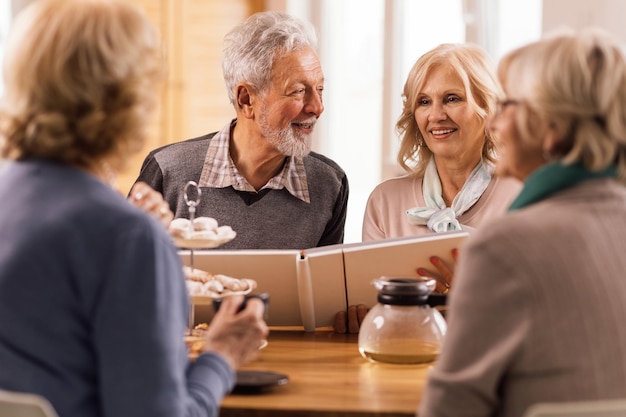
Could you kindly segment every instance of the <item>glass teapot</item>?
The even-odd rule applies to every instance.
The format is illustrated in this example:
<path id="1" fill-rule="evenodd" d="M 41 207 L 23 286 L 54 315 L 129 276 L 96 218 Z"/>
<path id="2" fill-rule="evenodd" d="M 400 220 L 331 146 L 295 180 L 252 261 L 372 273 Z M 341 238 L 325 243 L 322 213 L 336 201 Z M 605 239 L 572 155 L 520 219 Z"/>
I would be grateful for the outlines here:
<path id="1" fill-rule="evenodd" d="M 378 303 L 368 312 L 360 326 L 358 344 L 361 355 L 371 361 L 401 364 L 415 364 L 432 362 L 437 358 L 442 340 L 446 332 L 447 326 L 444 318 L 434 306 L 446 302 L 432 294 L 436 284 L 434 279 L 400 278 L 381 277 L 372 282 L 378 292 Z"/>

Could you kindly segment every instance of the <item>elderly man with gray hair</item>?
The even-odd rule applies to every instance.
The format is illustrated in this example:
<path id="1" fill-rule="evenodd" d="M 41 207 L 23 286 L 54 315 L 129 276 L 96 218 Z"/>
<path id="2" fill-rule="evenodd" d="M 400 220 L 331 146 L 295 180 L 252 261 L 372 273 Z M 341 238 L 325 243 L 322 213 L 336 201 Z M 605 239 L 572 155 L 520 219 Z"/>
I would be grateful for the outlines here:
<path id="1" fill-rule="evenodd" d="M 345 172 L 332 160 L 311 150 L 313 128 L 324 109 L 322 97 L 324 86 L 324 75 L 316 51 L 316 34 L 310 24 L 281 12 L 262 12 L 253 15 L 225 36 L 222 67 L 229 98 L 236 111 L 236 117 L 220 130 L 197 138 L 170 144 L 152 151 L 145 160 L 137 181 L 144 181 L 163 194 L 177 217 L 190 217 L 184 197 L 184 187 L 188 181 L 196 181 L 203 195 L 196 209 L 196 215 L 212 217 L 222 224 L 231 226 L 237 233 L 236 239 L 223 245 L 222 249 L 298 249 L 343 243 L 349 187 Z"/>

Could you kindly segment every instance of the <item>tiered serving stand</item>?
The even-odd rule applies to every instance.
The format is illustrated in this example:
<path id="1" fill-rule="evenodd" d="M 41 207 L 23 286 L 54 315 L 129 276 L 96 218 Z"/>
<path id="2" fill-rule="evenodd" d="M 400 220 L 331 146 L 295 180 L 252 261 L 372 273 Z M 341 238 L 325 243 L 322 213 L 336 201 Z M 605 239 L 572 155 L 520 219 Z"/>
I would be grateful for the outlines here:
<path id="1" fill-rule="evenodd" d="M 216 248 L 232 240 L 237 235 L 234 233 L 227 235 L 222 235 L 212 239 L 189 239 L 178 237 L 174 237 L 174 242 L 179 249 L 188 249 L 190 256 L 190 263 L 189 265 L 192 270 L 195 268 L 194 263 L 194 250 L 199 249 L 211 249 Z M 194 227 L 193 223 L 196 215 L 196 208 L 199 204 L 201 200 L 202 194 L 201 190 L 195 181 L 189 181 L 184 188 L 184 199 L 189 211 L 189 218 L 190 236 L 194 231 Z M 209 296 L 204 296 L 194 295 L 190 297 L 191 304 L 189 322 L 190 330 L 194 326 L 194 315 L 195 305 L 206 304 L 211 304 L 214 298 Z"/>

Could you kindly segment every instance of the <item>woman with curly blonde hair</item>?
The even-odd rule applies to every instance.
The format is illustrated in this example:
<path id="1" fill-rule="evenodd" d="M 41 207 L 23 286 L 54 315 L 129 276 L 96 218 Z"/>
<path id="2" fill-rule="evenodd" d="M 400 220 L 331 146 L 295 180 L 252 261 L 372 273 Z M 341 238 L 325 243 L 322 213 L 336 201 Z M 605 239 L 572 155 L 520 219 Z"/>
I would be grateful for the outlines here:
<path id="1" fill-rule="evenodd" d="M 497 144 L 496 137 L 486 129 L 487 118 L 493 115 L 502 92 L 496 78 L 494 65 L 482 49 L 472 44 L 442 44 L 419 57 L 409 73 L 403 89 L 403 109 L 395 127 L 402 138 L 397 161 L 408 174 L 381 182 L 370 194 L 363 219 L 362 240 L 367 241 L 476 228 L 488 220 L 503 214 L 521 187 L 517 180 L 499 178 L 493 173 Z M 437 283 L 436 292 L 447 292 L 452 284 L 454 266 L 435 256 L 432 261 L 434 269 L 416 268 L 420 276 L 435 278 Z M 357 332 L 366 306 L 349 306 L 348 312 L 337 312 L 335 330 L 342 333 L 344 328 Z"/>
<path id="2" fill-rule="evenodd" d="M 125 28 L 126 20 L 111 21 L 112 34 L 105 37 L 99 32 L 106 21 L 88 16 L 90 12 L 84 8 L 76 8 L 77 21 L 66 22 L 63 15 L 56 13 L 43 17 L 46 22 L 35 34 L 19 33 L 19 27 L 13 37 L 17 40 L 7 46 L 4 72 L 6 91 L 0 114 L 0 126 L 3 139 L 0 139 L 0 158 L 20 160 L 38 158 L 74 166 L 98 174 L 111 184 L 115 183 L 115 174 L 125 168 L 128 158 L 143 148 L 157 98 L 155 93 L 156 83 L 163 75 L 164 64 L 157 34 L 144 28 Z M 143 182 L 132 187 L 130 201 L 151 214 L 167 226 L 174 216 L 161 195 Z M 91 19 L 91 26 L 83 33 L 77 23 L 80 18 Z M 133 38 L 143 39 L 144 45 L 137 45 Z M 83 36 L 70 37 L 75 31 Z M 107 7 L 95 4 L 91 7 Z M 44 52 L 43 45 L 50 49 Z"/>
<path id="3" fill-rule="evenodd" d="M 155 29 L 143 14 L 122 0 L 40 0 L 27 7 L 16 19 L 9 41 L 4 69 L 5 91 L 0 111 L 1 153 L 11 160 L 1 173 L 0 190 L 0 390 L 31 392 L 47 398 L 60 416 L 216 416 L 220 400 L 234 387 L 236 367 L 253 357 L 267 333 L 261 301 L 255 300 L 237 314 L 244 297 L 229 298 L 215 316 L 204 340 L 204 351 L 190 364 L 183 336 L 188 323 L 189 302 L 180 258 L 164 226 L 128 201 L 111 186 L 115 176 L 131 155 L 143 147 L 162 76 L 162 44 Z"/>
<path id="4" fill-rule="evenodd" d="M 410 71 L 403 89 L 403 109 L 396 126 L 401 139 L 397 162 L 408 174 L 385 181 L 377 186 L 369 197 L 363 223 L 362 240 L 373 240 L 478 227 L 485 220 L 504 212 L 519 190 L 519 184 L 513 180 L 503 180 L 493 174 L 493 163 L 496 157 L 497 140 L 486 128 L 486 121 L 494 113 L 501 89 L 496 79 L 494 66 L 486 53 L 477 46 L 469 44 L 442 44 L 421 56 Z"/>

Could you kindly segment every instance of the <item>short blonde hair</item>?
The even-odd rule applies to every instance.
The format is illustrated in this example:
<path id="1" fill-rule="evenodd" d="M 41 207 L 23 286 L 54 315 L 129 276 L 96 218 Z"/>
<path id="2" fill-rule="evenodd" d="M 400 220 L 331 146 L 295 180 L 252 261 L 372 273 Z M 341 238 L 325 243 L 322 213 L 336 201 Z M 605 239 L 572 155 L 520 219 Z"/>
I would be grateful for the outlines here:
<path id="1" fill-rule="evenodd" d="M 462 80 L 467 96 L 467 100 L 474 109 L 478 117 L 485 121 L 495 113 L 498 99 L 502 97 L 502 91 L 495 75 L 495 65 L 484 50 L 473 44 L 441 44 L 420 57 L 413 66 L 409 73 L 403 89 L 403 106 L 402 113 L 396 124 L 396 129 L 401 138 L 401 142 L 397 160 L 399 164 L 405 171 L 418 175 L 423 175 L 432 152 L 425 144 L 415 119 L 415 112 L 419 95 L 429 74 L 435 69 L 445 65 Z M 485 159 L 495 161 L 496 141 L 494 135 L 486 130 L 482 154 Z"/>
<path id="2" fill-rule="evenodd" d="M 626 62 L 620 46 L 607 34 L 600 29 L 590 28 L 577 33 L 569 30 L 561 30 L 541 40 L 516 49 L 503 57 L 498 68 L 498 75 L 509 96 L 524 103 L 516 114 L 518 130 L 523 141 L 537 144 L 540 136 L 537 126 L 554 126 L 561 136 L 559 145 L 552 157 L 560 159 L 565 164 L 579 163 L 591 171 L 602 170 L 612 165 L 617 165 L 620 180 L 626 183 Z"/>
<path id="3" fill-rule="evenodd" d="M 4 68 L 5 93 L 0 108 L 1 155 L 10 159 L 43 158 L 81 167 L 89 166 L 94 160 L 104 157 L 113 157 L 112 163 L 122 167 L 129 155 L 142 149 L 147 133 L 146 129 L 158 96 L 156 89 L 164 68 L 160 41 L 156 30 L 139 10 L 121 0 L 41 0 L 30 5 L 19 14 L 8 42 Z"/>

